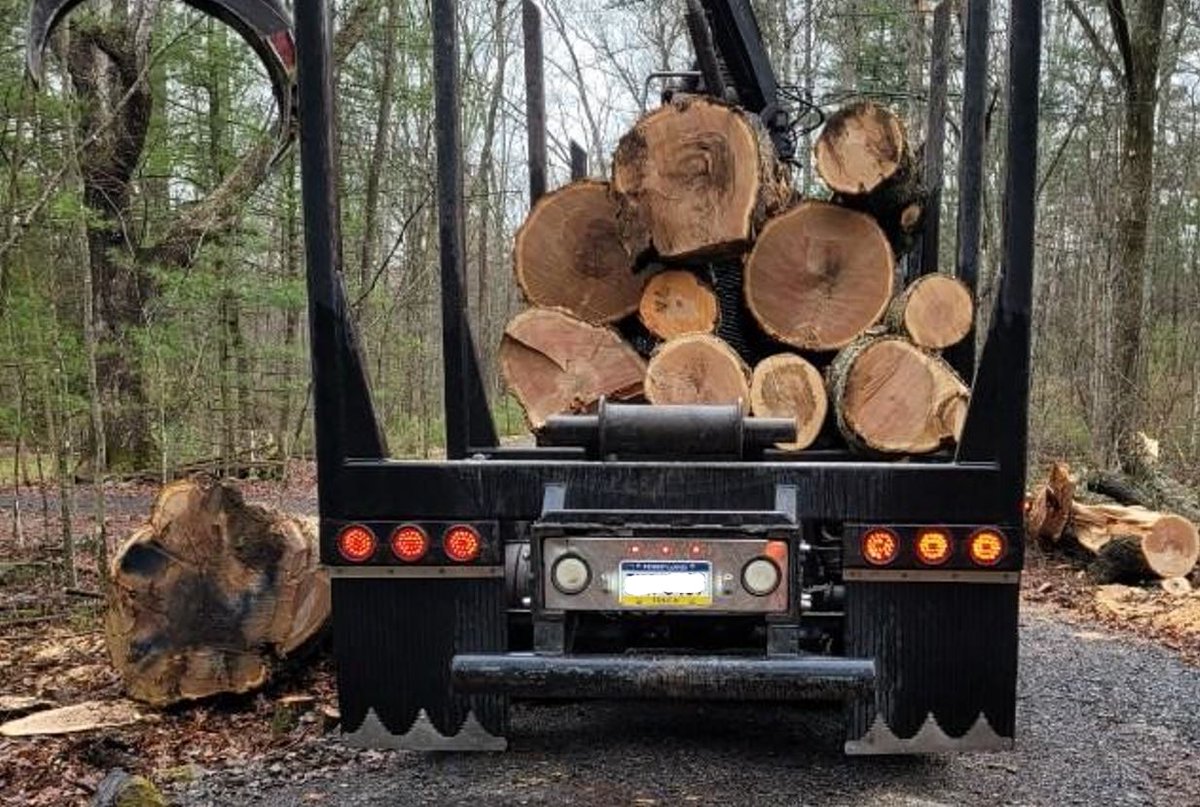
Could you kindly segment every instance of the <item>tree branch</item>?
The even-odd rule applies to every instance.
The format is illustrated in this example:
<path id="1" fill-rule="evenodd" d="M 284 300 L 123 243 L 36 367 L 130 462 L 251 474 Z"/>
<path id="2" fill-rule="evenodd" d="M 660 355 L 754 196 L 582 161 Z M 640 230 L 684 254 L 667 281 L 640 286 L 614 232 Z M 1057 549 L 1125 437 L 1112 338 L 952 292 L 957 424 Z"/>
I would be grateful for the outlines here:
<path id="1" fill-rule="evenodd" d="M 1120 52 L 1125 71 L 1125 75 L 1128 85 L 1132 87 L 1135 77 L 1135 65 L 1133 56 L 1128 21 L 1122 0 L 1106 0 L 1106 5 L 1117 46 Z"/>
<path id="2" fill-rule="evenodd" d="M 1066 7 L 1079 23 L 1083 29 L 1085 35 L 1092 47 L 1107 69 L 1120 80 L 1125 80 L 1126 76 L 1114 59 L 1101 40 L 1095 28 L 1082 10 L 1074 0 L 1065 0 Z"/>

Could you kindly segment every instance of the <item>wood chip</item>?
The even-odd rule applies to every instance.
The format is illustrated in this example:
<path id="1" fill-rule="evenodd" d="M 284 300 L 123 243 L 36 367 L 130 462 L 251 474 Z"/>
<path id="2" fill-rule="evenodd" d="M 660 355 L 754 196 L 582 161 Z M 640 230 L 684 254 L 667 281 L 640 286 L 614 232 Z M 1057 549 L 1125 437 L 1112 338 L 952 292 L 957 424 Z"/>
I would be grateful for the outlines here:
<path id="1" fill-rule="evenodd" d="M 88 701 L 68 706 L 39 712 L 0 725 L 0 735 L 11 737 L 33 736 L 63 734 L 130 725 L 142 719 L 140 712 L 128 701 Z"/>

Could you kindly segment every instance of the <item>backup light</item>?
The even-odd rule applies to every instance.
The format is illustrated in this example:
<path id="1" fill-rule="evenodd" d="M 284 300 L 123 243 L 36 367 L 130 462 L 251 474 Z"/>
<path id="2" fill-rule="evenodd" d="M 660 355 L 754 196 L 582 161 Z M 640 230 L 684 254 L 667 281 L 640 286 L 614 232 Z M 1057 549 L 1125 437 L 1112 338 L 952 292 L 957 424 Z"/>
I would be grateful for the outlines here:
<path id="1" fill-rule="evenodd" d="M 415 525 L 410 524 L 397 527 L 392 533 L 390 542 L 393 553 L 398 559 L 407 562 L 415 562 L 424 557 L 429 548 L 429 540 L 424 530 Z"/>
<path id="2" fill-rule="evenodd" d="M 345 527 L 339 532 L 336 541 L 339 552 L 345 560 L 356 563 L 360 563 L 369 559 L 374 555 L 377 543 L 374 533 L 367 527 L 358 524 Z"/>
<path id="3" fill-rule="evenodd" d="M 943 529 L 933 528 L 922 528 L 917 533 L 915 546 L 917 558 L 926 565 L 939 565 L 946 562 L 952 554 L 952 544 L 949 532 Z"/>
<path id="4" fill-rule="evenodd" d="M 551 578 L 554 586 L 565 595 L 573 595 L 578 594 L 585 590 L 590 583 L 591 577 L 590 568 L 584 559 L 575 554 L 569 554 L 561 557 L 553 564 Z"/>
<path id="5" fill-rule="evenodd" d="M 881 566 L 887 565 L 894 561 L 899 553 L 900 542 L 896 533 L 890 529 L 883 527 L 876 527 L 868 529 L 863 535 L 861 542 L 861 550 L 863 558 L 872 565 Z"/>
<path id="6" fill-rule="evenodd" d="M 449 528 L 445 533 L 443 539 L 443 546 L 447 556 L 452 560 L 458 562 L 469 562 L 475 560 L 480 554 L 482 541 L 478 532 L 472 527 L 468 525 L 456 525 Z"/>
<path id="7" fill-rule="evenodd" d="M 765 596 L 771 594 L 779 585 L 781 578 L 781 572 L 775 562 L 766 557 L 759 557 L 748 562 L 742 570 L 742 582 L 745 589 L 754 596 Z"/>

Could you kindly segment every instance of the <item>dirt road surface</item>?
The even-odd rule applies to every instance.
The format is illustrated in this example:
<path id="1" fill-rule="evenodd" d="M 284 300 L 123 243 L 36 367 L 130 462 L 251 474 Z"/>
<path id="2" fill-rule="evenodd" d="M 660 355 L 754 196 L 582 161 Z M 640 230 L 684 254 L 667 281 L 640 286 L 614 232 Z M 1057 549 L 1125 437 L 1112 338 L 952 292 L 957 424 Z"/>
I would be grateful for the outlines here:
<path id="1" fill-rule="evenodd" d="M 329 738 L 266 757 L 246 767 L 209 773 L 174 792 L 181 804 L 344 805 L 911 805 L 1200 805 L 1200 671 L 1159 646 L 1090 626 L 1063 623 L 1063 617 L 1036 606 L 1025 610 L 1022 629 L 1018 748 L 1013 752 L 928 758 L 852 759 L 840 755 L 840 714 L 829 708 L 736 707 L 686 704 L 519 704 L 513 708 L 510 752 L 500 755 L 425 755 L 403 752 L 351 752 Z"/>

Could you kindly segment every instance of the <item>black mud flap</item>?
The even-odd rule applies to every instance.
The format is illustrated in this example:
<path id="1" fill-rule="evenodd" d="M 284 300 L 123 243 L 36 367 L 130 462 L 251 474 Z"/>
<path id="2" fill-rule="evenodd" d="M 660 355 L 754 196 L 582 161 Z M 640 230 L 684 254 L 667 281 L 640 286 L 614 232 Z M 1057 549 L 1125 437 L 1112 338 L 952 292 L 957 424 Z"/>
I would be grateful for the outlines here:
<path id="1" fill-rule="evenodd" d="M 920 754 L 946 752 L 1002 750 L 1013 748 L 1017 670 L 1018 590 L 1017 575 L 992 573 L 976 582 L 902 582 L 879 579 L 847 581 L 846 652 L 852 656 L 876 659 L 876 684 L 874 697 L 850 703 L 845 753 L 855 755 L 878 754 Z"/>
<path id="2" fill-rule="evenodd" d="M 339 705 L 345 742 L 354 746 L 429 751 L 498 751 L 506 749 L 507 698 L 499 695 L 458 695 L 451 686 L 450 663 L 456 653 L 505 651 L 506 625 L 502 576 L 429 578 L 363 577 L 338 576 L 335 571 L 332 587 L 335 655 L 339 682 Z M 486 572 L 479 566 L 471 572 Z"/>

